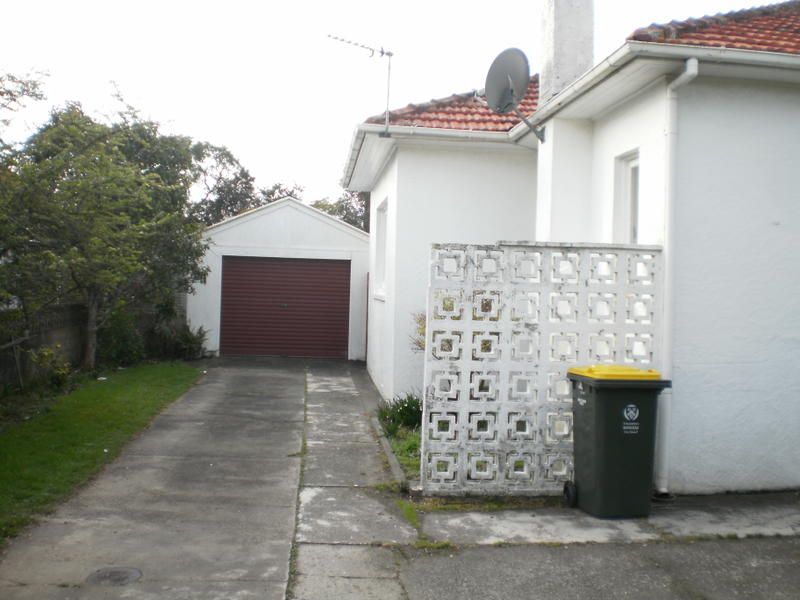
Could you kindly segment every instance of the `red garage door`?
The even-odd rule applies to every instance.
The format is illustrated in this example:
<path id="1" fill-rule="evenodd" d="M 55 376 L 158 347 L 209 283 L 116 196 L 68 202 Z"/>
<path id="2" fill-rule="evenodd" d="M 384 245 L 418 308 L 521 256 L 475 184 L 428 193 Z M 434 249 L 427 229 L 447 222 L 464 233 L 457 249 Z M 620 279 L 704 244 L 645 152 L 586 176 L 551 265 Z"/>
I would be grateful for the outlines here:
<path id="1" fill-rule="evenodd" d="M 350 261 L 244 257 L 224 256 L 222 266 L 221 330 L 220 350 L 223 355 L 276 355 L 306 357 L 326 357 L 347 358 L 349 315 Z"/>

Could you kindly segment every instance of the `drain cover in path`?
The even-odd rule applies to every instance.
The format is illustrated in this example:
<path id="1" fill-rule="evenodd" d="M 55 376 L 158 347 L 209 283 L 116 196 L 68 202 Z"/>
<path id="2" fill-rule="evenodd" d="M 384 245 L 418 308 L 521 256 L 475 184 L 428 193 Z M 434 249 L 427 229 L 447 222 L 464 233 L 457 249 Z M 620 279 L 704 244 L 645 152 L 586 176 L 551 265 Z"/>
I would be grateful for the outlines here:
<path id="1" fill-rule="evenodd" d="M 139 569 L 122 567 L 113 567 L 100 569 L 93 573 L 87 578 L 86 583 L 93 585 L 116 586 L 122 586 L 130 584 L 138 580 L 142 577 L 142 573 Z"/>

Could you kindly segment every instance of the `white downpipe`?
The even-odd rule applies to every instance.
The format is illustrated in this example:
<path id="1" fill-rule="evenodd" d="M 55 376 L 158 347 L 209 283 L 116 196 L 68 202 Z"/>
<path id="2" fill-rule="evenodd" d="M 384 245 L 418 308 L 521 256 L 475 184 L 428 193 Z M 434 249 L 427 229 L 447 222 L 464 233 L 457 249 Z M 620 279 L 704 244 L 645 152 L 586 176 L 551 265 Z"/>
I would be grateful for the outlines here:
<path id="1" fill-rule="evenodd" d="M 671 379 L 673 375 L 673 325 L 674 297 L 674 253 L 675 206 L 677 181 L 678 117 L 678 89 L 689 83 L 697 77 L 699 68 L 698 58 L 693 57 L 686 60 L 684 71 L 667 86 L 667 109 L 666 154 L 665 219 L 664 270 L 663 375 L 665 379 Z M 655 483 L 657 493 L 669 493 L 668 437 L 671 423 L 672 401 L 672 390 L 668 389 L 663 392 L 659 401 Z"/>

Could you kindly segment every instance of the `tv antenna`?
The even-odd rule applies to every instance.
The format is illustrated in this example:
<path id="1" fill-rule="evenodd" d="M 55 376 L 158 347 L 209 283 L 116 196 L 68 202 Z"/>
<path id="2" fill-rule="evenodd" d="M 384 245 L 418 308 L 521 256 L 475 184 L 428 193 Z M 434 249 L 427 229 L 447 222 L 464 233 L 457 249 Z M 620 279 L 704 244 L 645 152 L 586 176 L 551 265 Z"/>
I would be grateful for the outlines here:
<path id="1" fill-rule="evenodd" d="M 487 74 L 485 86 L 486 99 L 489 106 L 494 112 L 501 114 L 512 112 L 526 124 L 530 130 L 534 133 L 541 143 L 545 142 L 544 130 L 536 127 L 523 115 L 518 106 L 526 94 L 530 81 L 529 63 L 524 53 L 516 48 L 509 48 L 498 55 L 493 62 Z"/>
<path id="2" fill-rule="evenodd" d="M 389 130 L 390 85 L 391 77 L 391 60 L 394 54 L 393 52 L 382 47 L 378 49 L 361 43 L 345 39 L 334 35 L 328 34 L 327 38 L 349 45 L 366 50 L 370 52 L 370 58 L 374 58 L 377 54 L 379 58 L 387 57 L 387 88 L 386 97 L 385 126 L 384 131 L 379 135 L 382 137 L 390 137 Z"/>

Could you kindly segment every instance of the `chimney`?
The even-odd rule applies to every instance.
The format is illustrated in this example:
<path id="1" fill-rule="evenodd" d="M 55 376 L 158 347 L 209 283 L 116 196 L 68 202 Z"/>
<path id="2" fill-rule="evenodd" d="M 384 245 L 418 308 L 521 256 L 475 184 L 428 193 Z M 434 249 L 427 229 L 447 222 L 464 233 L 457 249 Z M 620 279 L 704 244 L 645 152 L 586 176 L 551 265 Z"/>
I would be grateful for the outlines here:
<path id="1" fill-rule="evenodd" d="M 545 0 L 543 9 L 542 30 L 543 52 L 540 79 L 540 105 L 554 96 L 593 66 L 594 21 L 593 16 L 593 0 Z"/>

